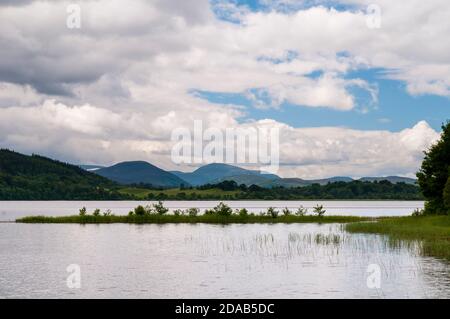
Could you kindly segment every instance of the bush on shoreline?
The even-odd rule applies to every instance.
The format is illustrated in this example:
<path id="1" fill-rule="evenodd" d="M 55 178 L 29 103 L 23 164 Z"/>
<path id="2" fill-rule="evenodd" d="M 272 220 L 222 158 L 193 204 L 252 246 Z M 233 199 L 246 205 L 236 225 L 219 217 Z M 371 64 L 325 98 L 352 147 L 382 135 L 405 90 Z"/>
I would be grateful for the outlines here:
<path id="1" fill-rule="evenodd" d="M 127 215 L 123 216 L 116 216 L 108 210 L 102 214 L 98 208 L 90 215 L 85 207 L 81 208 L 78 216 L 49 217 L 43 216 L 34 216 L 26 217 L 16 220 L 16 222 L 27 223 L 134 223 L 240 223 L 292 223 L 315 222 L 323 222 L 340 223 L 370 220 L 367 218 L 348 216 L 331 216 L 326 218 L 322 215 L 318 214 L 318 216 L 306 215 L 306 209 L 300 207 L 295 215 L 287 208 L 283 209 L 283 214 L 279 216 L 279 212 L 275 207 L 270 207 L 259 215 L 253 213 L 249 213 L 246 208 L 238 209 L 234 212 L 228 205 L 222 202 L 213 208 L 206 210 L 201 216 L 199 208 L 175 209 L 172 214 L 168 214 L 169 210 L 161 201 L 157 203 L 146 207 L 139 205 Z"/>

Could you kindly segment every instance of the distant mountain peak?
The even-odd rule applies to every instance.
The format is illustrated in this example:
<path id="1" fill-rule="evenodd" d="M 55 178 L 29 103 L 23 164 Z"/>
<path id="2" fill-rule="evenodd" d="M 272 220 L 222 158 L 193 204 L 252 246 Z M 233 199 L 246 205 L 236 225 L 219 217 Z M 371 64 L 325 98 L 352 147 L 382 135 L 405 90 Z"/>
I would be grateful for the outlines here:
<path id="1" fill-rule="evenodd" d="M 171 173 L 163 170 L 152 164 L 144 161 L 129 161 L 118 163 L 110 167 L 102 168 L 95 171 L 95 173 L 122 184 L 150 184 L 159 187 L 178 187 L 182 185 L 188 186 L 187 185 L 186 181 Z"/>
<path id="2" fill-rule="evenodd" d="M 239 179 L 238 176 L 246 176 L 247 180 L 249 175 L 260 177 L 258 180 L 266 180 L 279 179 L 279 177 L 275 175 L 271 174 L 263 174 L 259 171 L 255 170 L 250 170 L 228 164 L 222 163 L 211 163 L 198 168 L 194 171 L 189 173 L 174 171 L 171 172 L 192 185 L 196 186 L 223 181 L 228 179 L 233 178 L 233 180 Z"/>

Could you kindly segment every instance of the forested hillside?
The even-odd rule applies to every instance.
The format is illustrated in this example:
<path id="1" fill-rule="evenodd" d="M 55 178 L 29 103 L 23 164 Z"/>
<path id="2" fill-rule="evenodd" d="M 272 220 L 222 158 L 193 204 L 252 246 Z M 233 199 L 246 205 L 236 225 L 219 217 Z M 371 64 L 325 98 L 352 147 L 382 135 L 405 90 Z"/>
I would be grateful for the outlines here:
<path id="1" fill-rule="evenodd" d="M 113 182 L 105 178 L 86 171 L 76 166 L 49 159 L 38 155 L 27 156 L 13 151 L 2 149 L 0 152 L 0 200 L 68 200 L 89 199 L 93 200 L 108 199 L 117 199 L 125 197 L 116 191 L 117 185 Z"/>

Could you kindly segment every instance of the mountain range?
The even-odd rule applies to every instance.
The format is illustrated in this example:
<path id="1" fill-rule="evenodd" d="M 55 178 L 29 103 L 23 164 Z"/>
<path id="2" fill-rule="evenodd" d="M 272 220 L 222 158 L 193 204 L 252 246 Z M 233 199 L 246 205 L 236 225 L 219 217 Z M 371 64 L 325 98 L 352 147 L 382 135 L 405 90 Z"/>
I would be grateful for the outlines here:
<path id="1" fill-rule="evenodd" d="M 211 184 L 218 183 L 225 180 L 234 180 L 239 184 L 249 184 L 249 180 L 253 184 L 258 181 L 263 182 L 261 181 L 280 179 L 277 175 L 269 174 L 264 174 L 259 171 L 249 170 L 227 164 L 214 163 L 203 166 L 192 172 L 188 173 L 177 171 L 172 171 L 171 173 L 186 181 L 193 186 L 198 186 L 206 184 Z M 245 181 L 241 179 L 248 179 Z"/>
<path id="2" fill-rule="evenodd" d="M 149 163 L 141 161 L 124 162 L 108 167 L 89 165 L 78 166 L 36 155 L 29 156 L 8 150 L 0 150 L 0 200 L 127 200 L 140 198 L 135 191 L 143 189 L 132 187 L 123 187 L 127 184 L 141 184 L 145 188 L 152 186 L 164 188 L 174 188 L 209 184 L 204 189 L 209 190 L 213 188 L 225 191 L 224 187 L 230 188 L 231 183 L 220 183 L 220 185 L 211 185 L 224 181 L 232 180 L 239 184 L 256 185 L 261 187 L 249 187 L 247 192 L 237 185 L 232 186 L 242 191 L 233 195 L 237 199 L 309 199 L 318 197 L 336 199 L 421 199 L 418 187 L 404 184 L 398 185 L 370 182 L 388 179 L 394 183 L 403 182 L 412 184 L 415 180 L 399 177 L 370 177 L 361 179 L 368 181 L 364 184 L 355 182 L 350 177 L 337 177 L 319 180 L 305 180 L 298 178 L 281 178 L 275 175 L 266 174 L 225 164 L 212 164 L 204 166 L 190 173 L 165 171 Z M 200 188 L 192 193 L 190 199 L 204 198 L 209 199 L 224 199 L 231 195 L 218 192 L 204 194 Z M 178 194 L 172 194 L 173 200 L 186 198 L 186 193 L 182 191 Z M 307 186 L 312 184 L 323 184 L 317 188 Z M 338 181 L 343 184 L 327 184 Z M 285 189 L 273 188 L 284 185 Z M 170 196 L 164 192 L 164 196 Z M 306 187 L 293 188 L 299 186 Z"/>
<path id="3" fill-rule="evenodd" d="M 324 185 L 335 182 L 350 182 L 355 180 L 349 177 L 335 177 L 320 179 L 309 180 L 298 178 L 282 178 L 273 174 L 266 174 L 253 170 L 249 170 L 239 167 L 227 164 L 215 163 L 206 165 L 199 168 L 192 172 L 170 171 L 163 170 L 149 163 L 140 161 L 118 163 L 110 167 L 104 167 L 92 165 L 80 165 L 85 169 L 119 183 L 124 184 L 146 184 L 158 187 L 168 188 L 186 186 L 199 186 L 207 184 L 216 184 L 226 180 L 234 181 L 238 184 L 255 185 L 266 188 L 281 187 L 301 187 L 316 184 Z M 398 183 L 415 184 L 416 180 L 411 178 L 395 176 L 390 176 L 386 177 L 364 177 L 357 180 L 364 181 L 381 181 L 386 180 L 392 183 Z"/>

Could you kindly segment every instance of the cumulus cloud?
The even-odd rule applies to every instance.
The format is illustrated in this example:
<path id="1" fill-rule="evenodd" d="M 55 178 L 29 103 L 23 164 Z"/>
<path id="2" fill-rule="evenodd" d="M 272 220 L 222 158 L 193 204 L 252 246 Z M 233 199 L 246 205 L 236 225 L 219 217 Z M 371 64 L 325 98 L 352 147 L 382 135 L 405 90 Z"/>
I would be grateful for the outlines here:
<path id="1" fill-rule="evenodd" d="M 183 127 L 193 130 L 193 122 L 189 118 L 189 113 L 171 111 L 148 122 L 146 114 L 124 111 L 120 113 L 89 105 L 75 106 L 71 107 L 52 100 L 46 100 L 42 105 L 31 107 L 20 107 L 0 108 L 0 143 L 27 152 L 39 151 L 49 152 L 69 161 L 111 164 L 115 162 L 133 159 L 147 160 L 168 169 L 181 169 L 169 160 L 173 143 L 170 134 L 175 128 Z M 314 178 L 338 175 L 360 176 L 400 174 L 410 176 L 414 174 L 423 157 L 423 150 L 428 148 L 440 135 L 425 122 L 419 122 L 413 127 L 398 132 L 380 131 L 365 131 L 331 127 L 313 128 L 296 128 L 271 120 L 265 120 L 240 124 L 234 120 L 234 115 L 218 111 L 203 115 L 205 129 L 212 127 L 233 128 L 248 128 L 277 127 L 280 131 L 280 175 Z"/>
<path id="2" fill-rule="evenodd" d="M 439 138 L 439 133 L 433 130 L 425 121 L 417 123 L 414 127 L 397 132 L 381 131 L 363 131 L 344 128 L 335 128 L 331 127 L 325 128 L 297 129 L 287 127 L 284 131 L 281 146 L 282 151 L 280 156 L 283 160 L 285 166 L 282 170 L 288 175 L 300 177 L 334 176 L 338 175 L 347 176 L 370 176 L 379 175 L 383 176 L 400 174 L 413 177 L 423 158 L 423 150 L 427 149 Z M 288 150 L 296 149 L 295 153 Z"/>
<path id="3" fill-rule="evenodd" d="M 68 1 L 0 1 L 0 144 L 28 152 L 39 152 L 72 161 L 110 164 L 118 160 L 141 159 L 151 160 L 164 167 L 170 167 L 168 139 L 173 128 L 181 126 L 191 127 L 194 120 L 200 119 L 209 125 L 228 127 L 247 125 L 241 120 L 246 111 L 242 106 L 213 104 L 196 96 L 191 92 L 202 91 L 242 94 L 250 98 L 256 107 L 282 107 L 284 102 L 310 107 L 324 107 L 348 112 L 362 107 L 353 92 L 355 88 L 366 91 L 370 104 L 377 104 L 378 90 L 375 84 L 363 79 L 349 77 L 350 71 L 372 68 L 381 68 L 385 77 L 406 82 L 407 91 L 412 95 L 429 94 L 450 96 L 450 42 L 446 40 L 450 32 L 450 7 L 447 0 L 420 1 L 412 0 L 407 4 L 384 0 L 376 1 L 382 7 L 382 29 L 367 28 L 365 10 L 370 1 L 358 0 L 343 0 L 338 3 L 351 6 L 348 10 L 331 9 L 328 1 L 265 1 L 266 11 L 253 11 L 232 1 L 220 1 L 132 0 L 125 6 L 121 0 L 81 0 L 82 29 L 67 29 L 66 24 Z M 300 129 L 273 122 L 283 127 L 283 172 L 305 177 L 321 177 L 337 174 L 412 174 L 417 168 L 423 150 L 439 134 L 423 123 L 398 133 L 384 131 L 368 132 L 340 128 Z M 404 155 L 390 158 L 390 147 Z"/>

